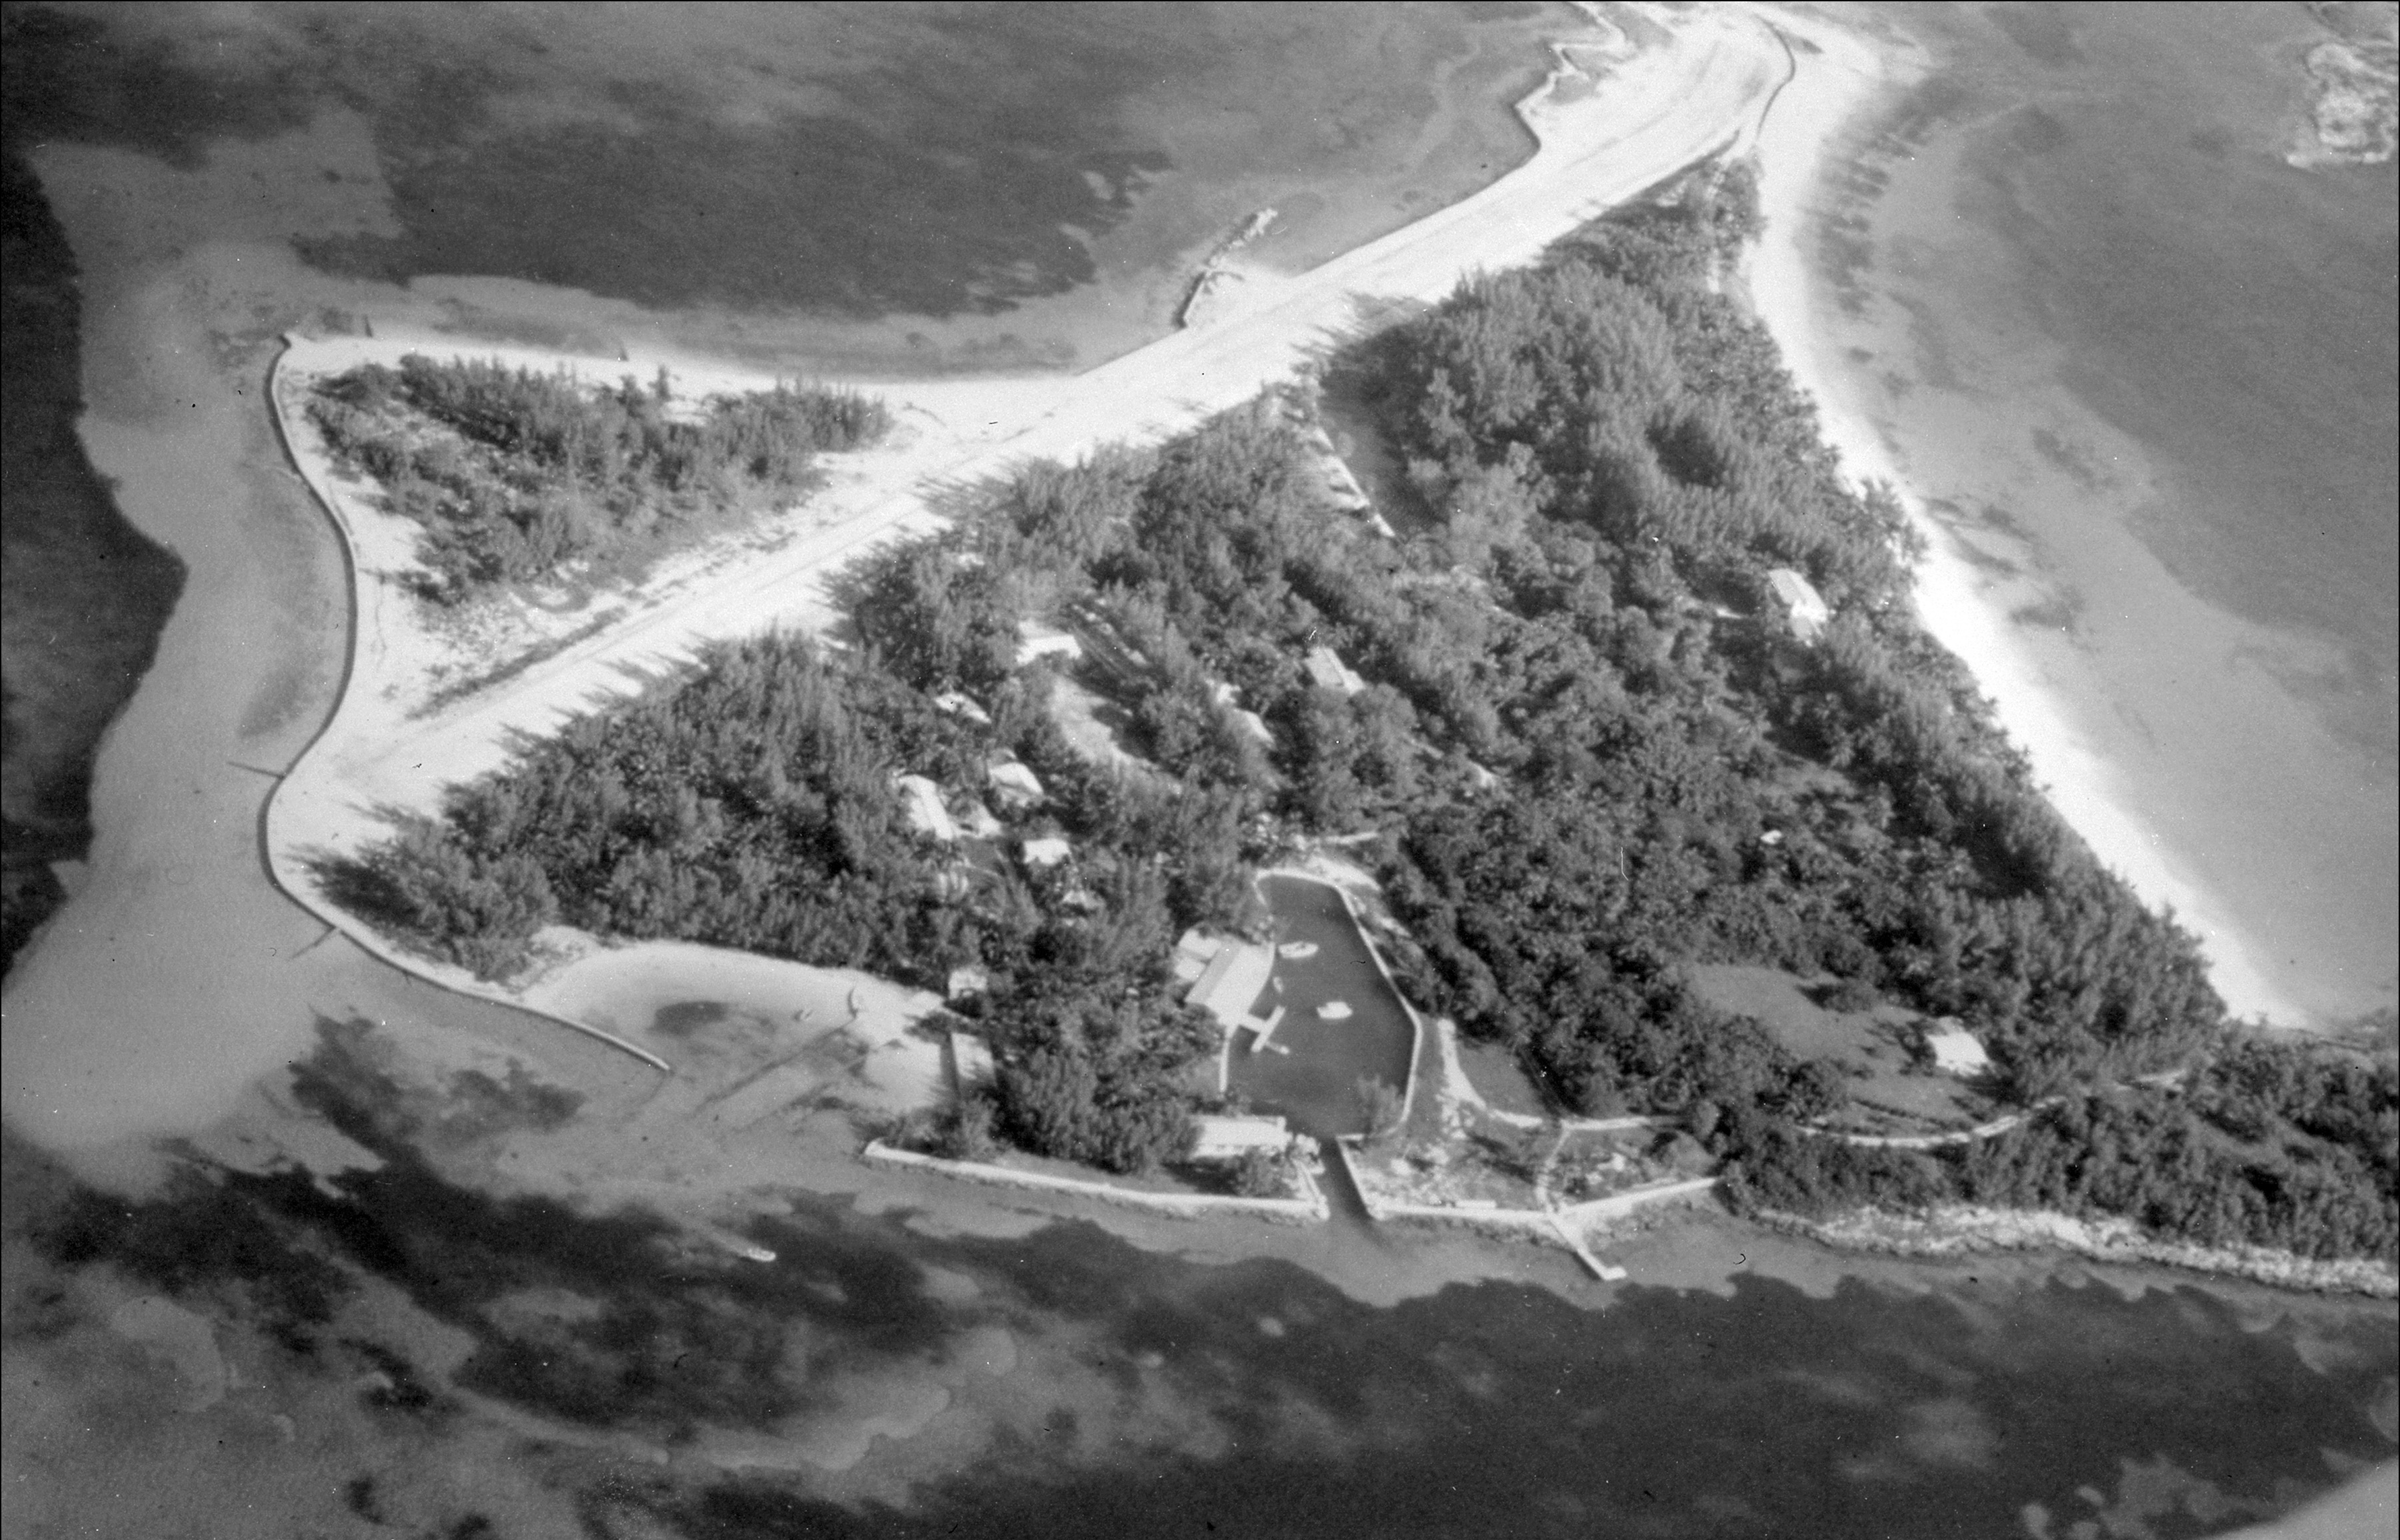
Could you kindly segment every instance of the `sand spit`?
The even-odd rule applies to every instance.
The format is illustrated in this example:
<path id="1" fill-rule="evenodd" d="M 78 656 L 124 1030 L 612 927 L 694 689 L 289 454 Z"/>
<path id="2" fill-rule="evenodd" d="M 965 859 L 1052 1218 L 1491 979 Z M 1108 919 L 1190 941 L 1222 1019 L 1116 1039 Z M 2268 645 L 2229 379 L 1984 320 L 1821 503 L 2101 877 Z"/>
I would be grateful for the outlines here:
<path id="1" fill-rule="evenodd" d="M 1768 109 L 1761 141 L 1761 198 L 1767 228 L 1747 275 L 1752 301 L 1797 382 L 1819 404 L 1821 436 L 1836 448 L 1854 484 L 1885 483 L 1898 494 L 1930 549 L 1916 574 L 1918 609 L 1929 632 L 1970 668 L 2011 736 L 2025 750 L 2053 805 L 2098 855 L 2153 906 L 2166 906 L 2201 938 L 2214 983 L 2234 1015 L 2296 1027 L 2311 1015 L 2277 989 L 2224 909 L 2171 855 L 2103 756 L 2075 729 L 2035 660 L 2016 639 L 2006 608 L 1988 600 L 1970 553 L 1929 514 L 1873 424 L 1837 388 L 1843 372 L 1817 310 L 1829 300 L 1809 271 L 1813 208 L 1834 139 L 1895 90 L 1921 76 L 1926 61 L 1820 20 L 1779 7 L 1768 12 L 1805 61 Z"/>
<path id="2" fill-rule="evenodd" d="M 686 665 L 705 644 L 773 627 L 820 631 L 833 619 L 826 578 L 880 543 L 939 528 L 941 496 L 1036 457 L 1070 457 L 1103 443 L 1156 441 L 1287 378 L 1396 304 L 1436 302 L 1473 270 L 1520 264 L 1603 211 L 1744 136 L 1793 66 L 1776 34 L 1745 14 L 1711 11 L 1666 19 L 1666 44 L 1637 54 L 1612 47 L 1601 84 L 1567 62 L 1518 107 L 1541 146 L 1526 164 L 1470 198 L 1302 275 L 1257 277 L 1212 306 L 1207 320 L 1077 377 L 859 384 L 892 403 L 901 427 L 876 450 L 828 458 L 831 483 L 796 510 L 665 564 L 640 586 L 552 613 L 524 604 L 489 609 L 470 627 L 438 620 L 406 592 L 416 533 L 382 509 L 371 486 L 336 474 L 304 409 L 313 381 L 371 361 L 391 363 L 411 351 L 490 358 L 606 380 L 667 370 L 678 396 L 769 388 L 771 377 L 656 358 L 588 359 L 421 334 L 291 340 L 274 371 L 271 400 L 294 463 L 341 531 L 350 557 L 355 606 L 348 675 L 336 711 L 274 794 L 266 817 L 267 857 L 278 882 L 312 912 L 393 964 L 457 990 L 538 1009 L 658 1062 L 651 1049 L 543 1002 L 582 998 L 578 970 L 621 966 L 626 948 L 585 951 L 554 966 L 538 988 L 498 988 L 400 949 L 330 901 L 316 874 L 326 857 L 349 855 L 388 834 L 398 814 L 436 812 L 444 790 L 498 768 L 513 748 Z M 708 1001 L 711 967 L 676 953 L 694 1000 Z"/>

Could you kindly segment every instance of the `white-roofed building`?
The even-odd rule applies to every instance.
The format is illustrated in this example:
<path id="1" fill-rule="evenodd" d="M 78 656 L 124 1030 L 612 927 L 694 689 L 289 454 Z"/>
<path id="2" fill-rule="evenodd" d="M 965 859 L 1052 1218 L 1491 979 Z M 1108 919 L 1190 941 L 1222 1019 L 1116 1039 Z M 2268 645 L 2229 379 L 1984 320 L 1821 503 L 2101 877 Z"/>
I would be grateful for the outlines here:
<path id="1" fill-rule="evenodd" d="M 1366 682 L 1348 666 L 1330 647 L 1320 645 L 1311 648 L 1302 658 L 1303 668 L 1313 684 L 1320 688 L 1334 690 L 1345 696 L 1354 696 L 1366 688 Z"/>
<path id="2" fill-rule="evenodd" d="M 1783 605 L 1793 634 L 1803 643 L 1814 642 L 1831 620 L 1830 608 L 1810 582 L 1796 571 L 1787 568 L 1776 568 L 1767 573 L 1767 580 L 1778 600 Z"/>
<path id="3" fill-rule="evenodd" d="M 971 698 L 961 692 L 951 691 L 935 695 L 932 702 L 939 711 L 985 726 L 990 726 L 991 719 L 988 712 Z"/>
<path id="4" fill-rule="evenodd" d="M 1045 799 L 1046 794 L 1041 782 L 1030 769 L 1018 761 L 1008 760 L 989 766 L 988 779 L 992 792 L 1004 807 L 1024 808 L 1038 806 Z"/>
<path id="5" fill-rule="evenodd" d="M 1198 980 L 1211 960 L 1215 958 L 1227 943 L 1223 938 L 1206 934 L 1196 928 L 1186 930 L 1178 940 L 1172 961 L 1173 974 L 1178 981 L 1189 985 Z"/>
<path id="6" fill-rule="evenodd" d="M 1279 1156 L 1290 1146 L 1292 1137 L 1283 1117 L 1261 1115 L 1200 1115 L 1193 1118 L 1196 1137 L 1190 1158 L 1195 1162 L 1228 1162 L 1237 1160 L 1254 1151 Z"/>
<path id="7" fill-rule="evenodd" d="M 1062 864 L 1070 858 L 1072 852 L 1070 842 L 1063 838 L 1044 837 L 1025 839 L 1021 847 L 1021 857 L 1029 868 L 1047 868 Z"/>
<path id="8" fill-rule="evenodd" d="M 1020 638 L 1016 659 L 1017 666 L 1022 667 L 1041 658 L 1053 657 L 1073 661 L 1082 658 L 1084 650 L 1079 640 L 1071 634 L 1027 621 L 1019 624 Z"/>
<path id="9" fill-rule="evenodd" d="M 1979 1040 L 1954 1017 L 1943 1017 L 1925 1024 L 1920 1036 L 1924 1050 L 1936 1070 L 1970 1079 L 1992 1069 L 1990 1058 Z"/>
<path id="10" fill-rule="evenodd" d="M 959 833 L 945 807 L 939 786 L 927 777 L 910 774 L 895 776 L 893 784 L 900 797 L 904 816 L 912 829 L 946 843 L 956 840 Z"/>
<path id="11" fill-rule="evenodd" d="M 1272 974 L 1275 955 L 1271 947 L 1244 942 L 1227 941 L 1209 958 L 1185 995 L 1185 1003 L 1207 1012 L 1218 1019 L 1229 1032 L 1245 1026 L 1258 1028 L 1263 1025 L 1249 1014 L 1252 1005 L 1265 990 Z"/>

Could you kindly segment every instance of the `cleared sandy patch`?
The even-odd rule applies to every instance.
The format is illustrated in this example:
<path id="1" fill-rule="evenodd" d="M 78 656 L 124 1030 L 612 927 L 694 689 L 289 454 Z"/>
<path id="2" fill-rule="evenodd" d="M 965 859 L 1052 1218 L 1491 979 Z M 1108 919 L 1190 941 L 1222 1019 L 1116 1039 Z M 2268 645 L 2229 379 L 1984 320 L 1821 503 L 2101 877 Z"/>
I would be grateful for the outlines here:
<path id="1" fill-rule="evenodd" d="M 942 1055 L 934 1036 L 916 1028 L 943 1003 L 937 996 L 900 986 L 860 971 L 818 968 L 757 955 L 681 942 L 644 942 L 590 950 L 518 992 L 530 1007 L 602 1028 L 691 1069 L 702 1058 L 724 1062 L 737 1078 L 721 1091 L 720 1110 L 743 1126 L 812 1096 L 832 1090 L 850 1102 L 895 1111 L 934 1101 L 942 1090 Z"/>

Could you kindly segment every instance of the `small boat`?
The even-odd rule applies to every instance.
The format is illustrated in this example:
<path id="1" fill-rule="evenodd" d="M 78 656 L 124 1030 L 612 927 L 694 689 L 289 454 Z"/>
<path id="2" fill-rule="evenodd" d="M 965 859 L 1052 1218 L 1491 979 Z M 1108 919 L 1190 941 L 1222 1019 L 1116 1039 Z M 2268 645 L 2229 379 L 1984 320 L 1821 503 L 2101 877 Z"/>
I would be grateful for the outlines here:
<path id="1" fill-rule="evenodd" d="M 707 1237 L 724 1250 L 743 1260 L 762 1263 L 771 1263 L 777 1260 L 777 1255 L 773 1250 L 758 1246 L 737 1234 L 721 1231 L 710 1231 Z"/>
<path id="2" fill-rule="evenodd" d="M 1289 961 L 1305 961 L 1317 955 L 1320 947 L 1316 943 L 1304 941 L 1284 943 L 1276 948 L 1279 958 Z"/>
<path id="3" fill-rule="evenodd" d="M 1348 1002 L 1341 1001 L 1331 1001 L 1319 1005 L 1315 1013 L 1320 1020 L 1330 1022 L 1347 1020 L 1353 1015 L 1353 1009 Z"/>

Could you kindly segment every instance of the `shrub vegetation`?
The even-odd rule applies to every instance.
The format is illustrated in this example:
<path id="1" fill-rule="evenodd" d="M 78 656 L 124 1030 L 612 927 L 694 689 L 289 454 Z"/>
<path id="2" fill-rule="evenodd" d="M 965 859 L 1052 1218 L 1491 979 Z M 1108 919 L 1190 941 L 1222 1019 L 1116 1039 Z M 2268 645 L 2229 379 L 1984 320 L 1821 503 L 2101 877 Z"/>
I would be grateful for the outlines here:
<path id="1" fill-rule="evenodd" d="M 423 525 L 424 593 L 453 604 L 501 585 L 552 579 L 575 564 L 634 563 L 761 508 L 789 499 L 813 484 L 816 455 L 870 444 L 890 427 L 884 405 L 852 392 L 790 388 L 711 399 L 676 410 L 664 370 L 647 390 L 629 376 L 614 388 L 592 388 L 574 377 L 463 359 L 442 362 L 412 353 L 395 370 L 371 363 L 320 382 L 309 411 L 338 463 L 382 483 L 391 510 Z"/>

